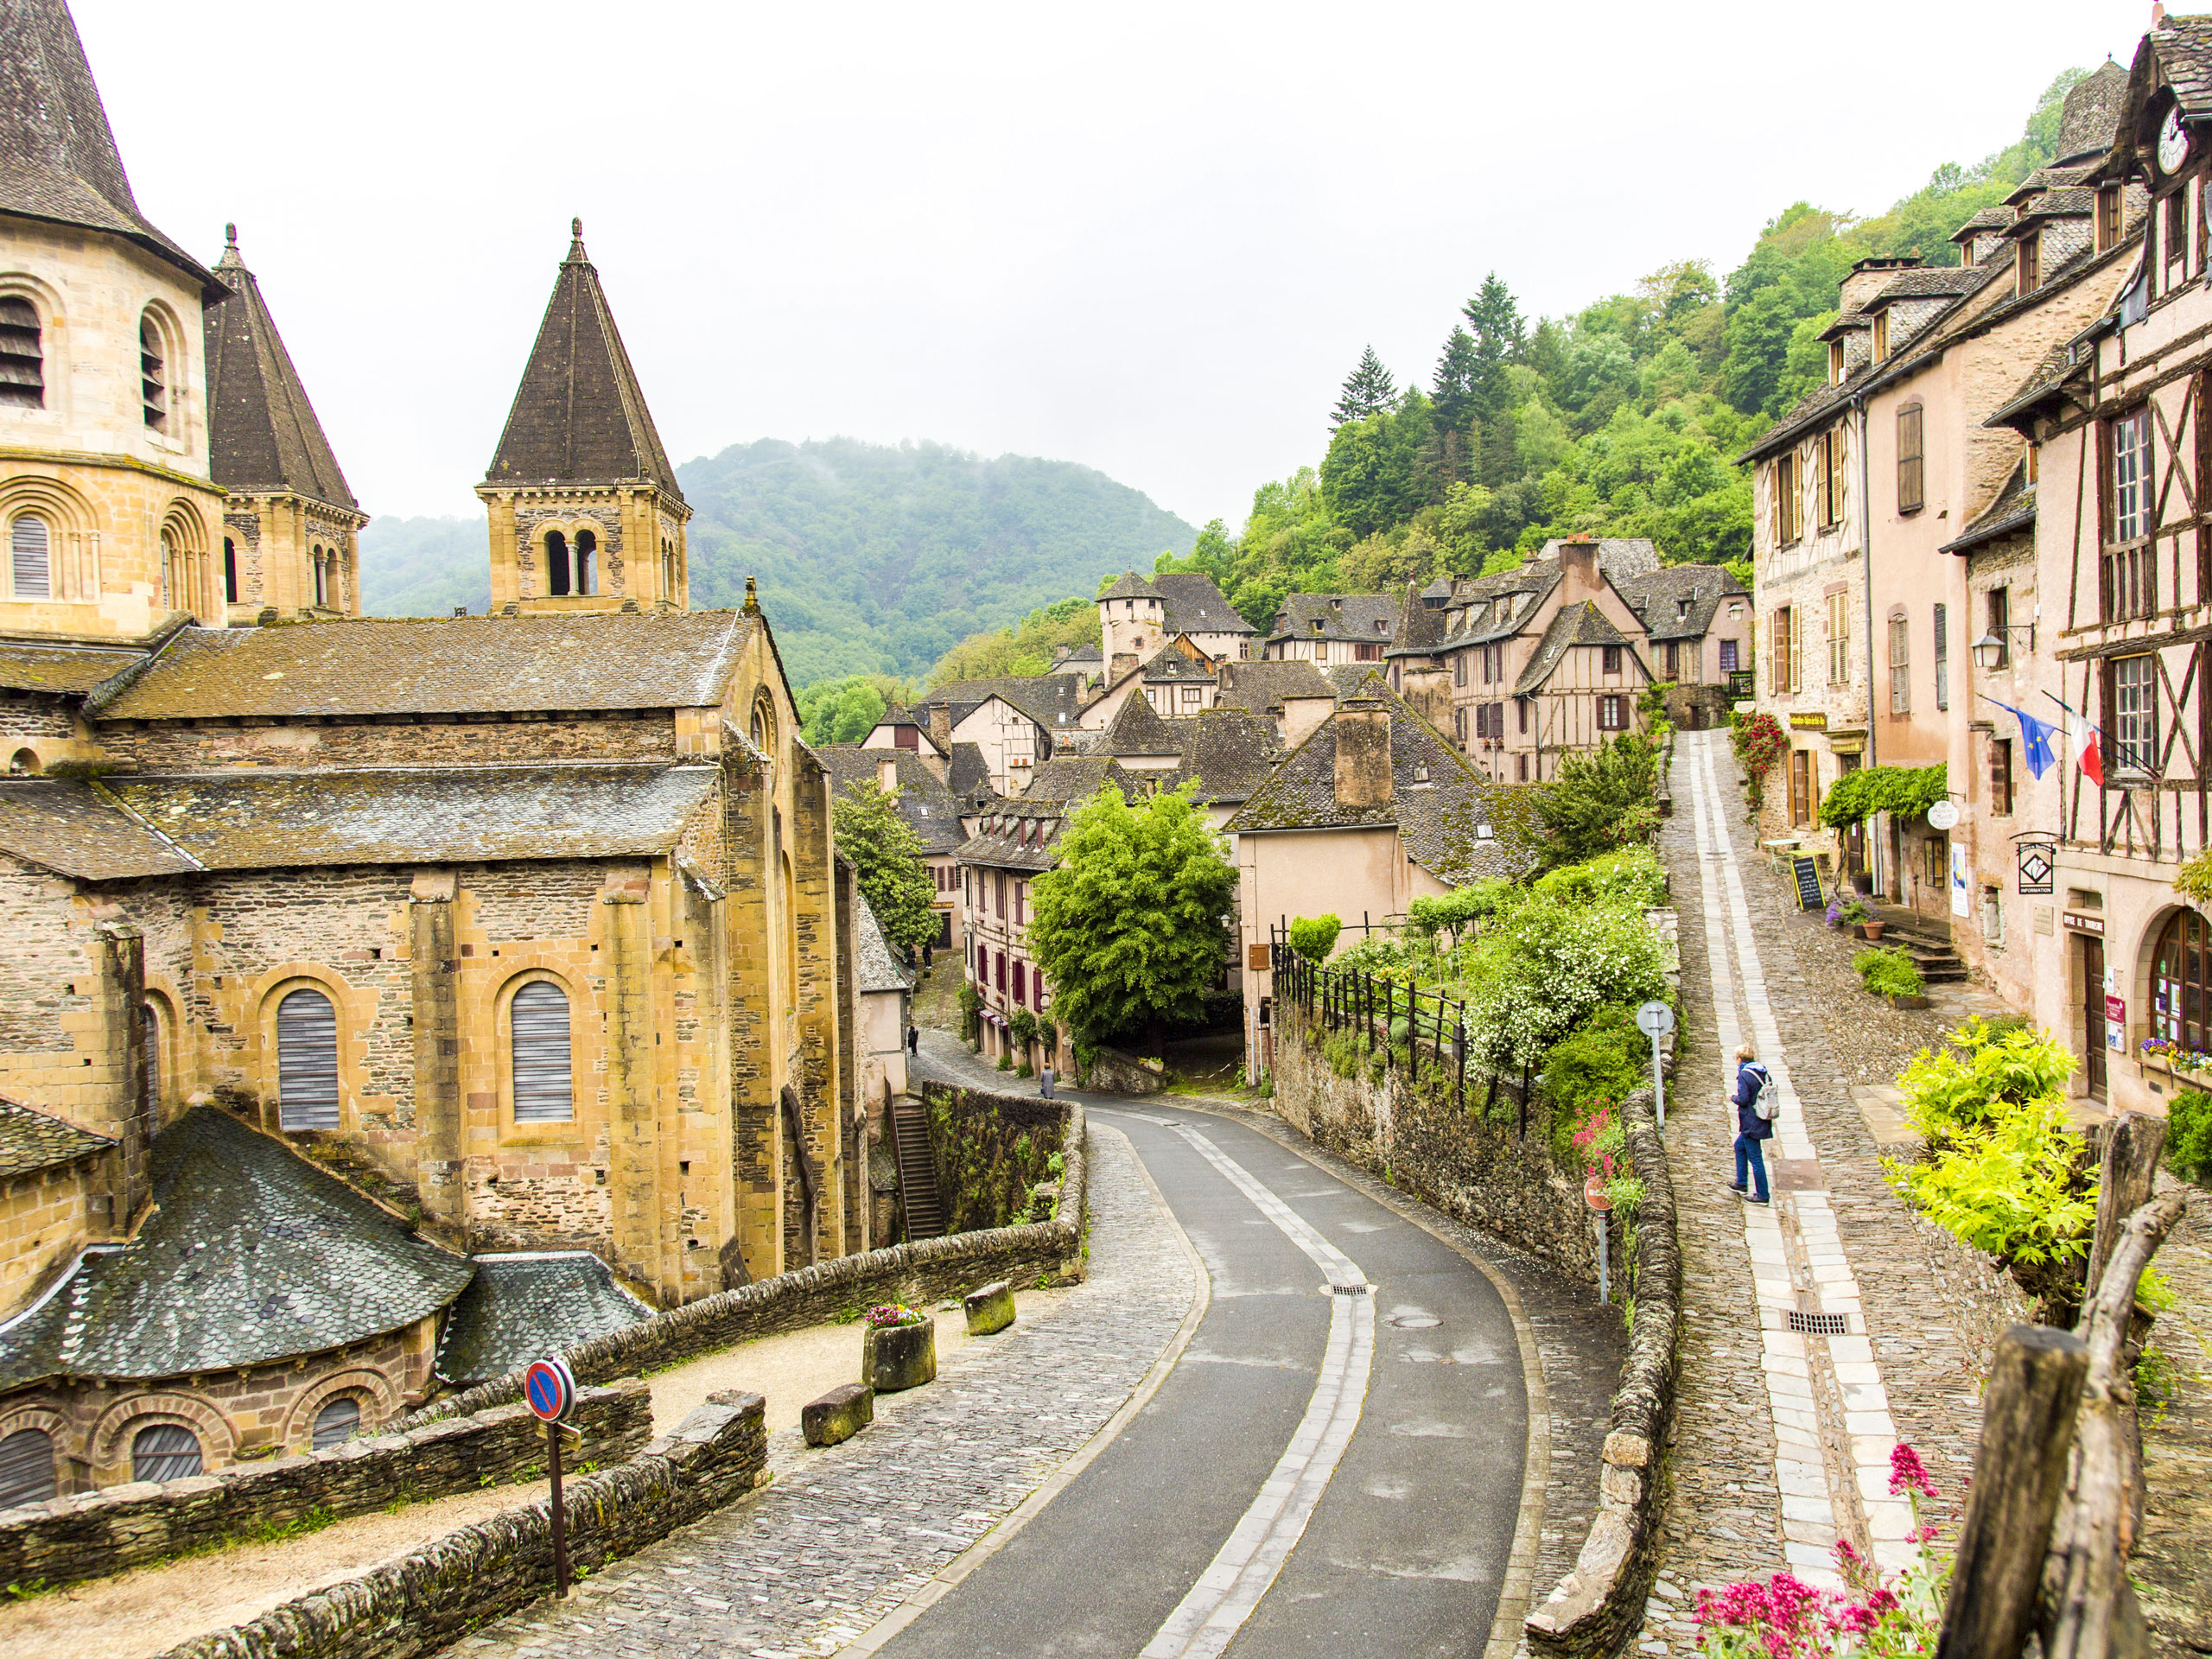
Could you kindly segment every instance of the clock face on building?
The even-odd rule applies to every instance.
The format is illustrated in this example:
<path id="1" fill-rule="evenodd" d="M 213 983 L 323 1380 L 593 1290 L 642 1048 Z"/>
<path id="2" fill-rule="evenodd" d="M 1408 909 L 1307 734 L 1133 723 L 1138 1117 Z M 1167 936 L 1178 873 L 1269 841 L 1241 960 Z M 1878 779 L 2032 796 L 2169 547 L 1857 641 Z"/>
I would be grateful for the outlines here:
<path id="1" fill-rule="evenodd" d="M 2183 124 L 2177 106 L 2169 110 L 2159 130 L 2156 151 L 2156 161 L 2160 173 L 2170 177 L 2178 171 L 2188 159 L 2190 147 L 2190 134 Z"/>

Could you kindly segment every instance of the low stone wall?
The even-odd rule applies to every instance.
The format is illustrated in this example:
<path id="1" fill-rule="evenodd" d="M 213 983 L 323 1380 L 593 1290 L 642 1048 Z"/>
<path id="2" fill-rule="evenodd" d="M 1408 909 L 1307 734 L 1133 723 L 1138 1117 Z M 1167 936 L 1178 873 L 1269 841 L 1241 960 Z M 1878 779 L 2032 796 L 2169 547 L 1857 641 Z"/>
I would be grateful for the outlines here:
<path id="1" fill-rule="evenodd" d="M 563 1355 L 580 1382 L 596 1382 L 664 1368 L 753 1338 L 823 1323 L 849 1311 L 889 1300 L 923 1305 L 1003 1278 L 1022 1287 L 1043 1278 L 1065 1284 L 1082 1279 L 1083 1217 L 1086 1185 L 1084 1112 L 1078 1104 L 1060 1101 L 1065 1171 L 1060 1197 L 1052 1220 L 923 1240 L 838 1258 L 710 1296 L 577 1345 Z M 394 1427 L 407 1428 L 521 1399 L 522 1373 L 518 1370 L 424 1408 Z"/>
<path id="2" fill-rule="evenodd" d="M 1644 1089 L 1623 1103 L 1623 1119 L 1635 1173 L 1646 1187 L 1634 1224 L 1627 1279 L 1634 1308 L 1628 1353 L 1602 1453 L 1599 1509 L 1573 1571 L 1524 1622 L 1530 1651 L 1551 1659 L 1596 1659 L 1621 1650 L 1639 1624 L 1656 1570 L 1663 1492 L 1661 1468 L 1675 1411 L 1681 1321 L 1681 1268 L 1671 1174 L 1655 1121 L 1652 1093 Z"/>
<path id="3" fill-rule="evenodd" d="M 478 1627 L 550 1593 L 555 1581 L 549 1504 L 542 1502 L 452 1533 L 384 1566 L 286 1603 L 246 1624 L 194 1638 L 170 1649 L 167 1659 L 406 1659 L 445 1648 Z M 568 1552 L 573 1566 L 594 1570 L 754 1491 L 766 1476 L 765 1402 L 759 1395 L 714 1394 L 671 1434 L 653 1441 L 632 1462 L 564 1484 Z"/>
<path id="4" fill-rule="evenodd" d="M 1125 1095 L 1143 1096 L 1161 1092 L 1166 1085 L 1163 1062 L 1153 1058 L 1132 1056 L 1113 1049 L 1100 1047 L 1083 1068 L 1081 1085 L 1088 1089 Z"/>
<path id="5" fill-rule="evenodd" d="M 118 1572 L 191 1549 L 219 1544 L 260 1527 L 288 1524 L 321 1509 L 339 1519 L 537 1476 L 547 1457 L 543 1427 L 522 1405 L 507 1405 L 407 1429 L 359 1437 L 327 1449 L 162 1483 L 136 1482 L 15 1509 L 0 1518 L 0 1583 L 63 1585 Z M 575 1419 L 584 1437 L 583 1456 L 605 1464 L 628 1460 L 652 1439 L 652 1409 L 645 1383 L 632 1376 L 614 1386 L 581 1390 Z"/>
<path id="6" fill-rule="evenodd" d="M 1026 1219 L 1031 1189 L 1049 1179 L 1048 1159 L 1060 1150 L 1065 1127 L 1065 1103 L 1032 1096 L 1002 1095 L 932 1081 L 920 1084 L 918 1092 L 925 1106 L 931 1160 L 949 1230 L 956 1233 L 1006 1226 Z"/>

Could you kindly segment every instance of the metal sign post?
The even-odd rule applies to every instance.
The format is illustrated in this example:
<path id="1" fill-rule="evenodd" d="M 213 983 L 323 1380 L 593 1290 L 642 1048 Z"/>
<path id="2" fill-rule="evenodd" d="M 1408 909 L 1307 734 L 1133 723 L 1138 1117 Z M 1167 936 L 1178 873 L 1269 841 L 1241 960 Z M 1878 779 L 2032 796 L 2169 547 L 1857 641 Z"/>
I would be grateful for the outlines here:
<path id="1" fill-rule="evenodd" d="M 1636 1015 L 1638 1029 L 1650 1039 L 1655 1103 L 1657 1127 L 1663 1131 L 1665 1124 L 1664 1086 L 1659 1039 L 1674 1028 L 1675 1019 L 1671 1007 L 1665 1002 L 1654 1000 L 1641 1004 Z"/>
<path id="2" fill-rule="evenodd" d="M 536 1361 L 525 1370 L 524 1385 L 525 1401 L 532 1413 L 545 1423 L 549 1445 L 549 1470 L 550 1484 L 550 1530 L 555 1560 L 556 1595 L 564 1599 L 569 1592 L 570 1579 L 566 1544 L 560 1440 L 575 1402 L 575 1383 L 569 1366 L 557 1357 Z"/>
<path id="3" fill-rule="evenodd" d="M 1606 1214 L 1613 1206 L 1601 1177 L 1593 1170 L 1586 1179 L 1585 1192 L 1586 1202 L 1593 1212 L 1597 1233 L 1599 1287 L 1601 1302 L 1609 1302 L 1608 1265 L 1609 1229 Z"/>

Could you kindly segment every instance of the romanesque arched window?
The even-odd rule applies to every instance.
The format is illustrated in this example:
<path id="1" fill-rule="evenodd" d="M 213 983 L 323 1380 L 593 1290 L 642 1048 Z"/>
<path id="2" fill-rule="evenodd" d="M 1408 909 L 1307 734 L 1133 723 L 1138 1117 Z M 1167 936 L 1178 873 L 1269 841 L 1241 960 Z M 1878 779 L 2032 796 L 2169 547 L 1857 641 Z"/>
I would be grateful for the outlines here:
<path id="1" fill-rule="evenodd" d="M 143 1103 L 149 1122 L 159 1125 L 162 1095 L 162 1033 L 160 1018 L 153 1002 L 142 1003 L 141 1018 L 144 1057 L 143 1080 Z"/>
<path id="2" fill-rule="evenodd" d="M 239 601 L 239 592 L 236 550 L 233 539 L 226 537 L 224 540 L 224 578 L 226 603 L 235 604 Z"/>
<path id="3" fill-rule="evenodd" d="M 319 990 L 303 988 L 286 995 L 276 1013 L 280 1128 L 285 1131 L 337 1129 L 340 1126 L 340 1088 L 337 1030 L 334 1006 Z"/>
<path id="4" fill-rule="evenodd" d="M 45 599 L 52 596 L 52 534 L 47 520 L 35 513 L 19 514 L 10 525 L 11 593 L 17 599 Z"/>
<path id="5" fill-rule="evenodd" d="M 145 427 L 158 432 L 167 432 L 170 410 L 169 373 L 167 352 L 162 327 L 150 308 L 142 315 L 139 333 L 143 413 Z"/>
<path id="6" fill-rule="evenodd" d="M 545 537 L 546 590 L 549 596 L 566 596 L 570 591 L 570 568 L 567 537 L 558 531 L 548 531 Z"/>
<path id="7" fill-rule="evenodd" d="M 340 1444 L 353 1437 L 361 1427 L 361 1408 L 358 1400 L 351 1395 L 328 1401 L 318 1412 L 312 1427 L 312 1449 L 320 1450 Z"/>
<path id="8" fill-rule="evenodd" d="M 325 555 L 322 548 L 317 545 L 311 550 L 313 577 L 314 601 L 317 607 L 324 607 L 327 601 L 327 595 Z"/>
<path id="9" fill-rule="evenodd" d="M 0 296 L 0 407 L 43 408 L 43 355 L 40 318 L 32 301 L 19 296 Z"/>
<path id="10" fill-rule="evenodd" d="M 676 591 L 675 556 L 672 540 L 664 537 L 661 548 L 661 598 L 672 601 Z"/>
<path id="11" fill-rule="evenodd" d="M 56 1496 L 56 1471 L 51 1437 L 38 1428 L 23 1428 L 0 1440 L 0 1512 L 23 1504 L 50 1500 Z"/>
<path id="12" fill-rule="evenodd" d="M 132 1478 L 136 1481 L 165 1481 L 199 1476 L 203 1472 L 203 1455 L 200 1440 L 191 1429 L 178 1423 L 153 1424 L 137 1432 L 132 1443 Z"/>
<path id="13" fill-rule="evenodd" d="M 2212 981 L 2212 931 L 2202 915 L 2193 910 L 2178 912 L 2168 922 L 2160 934 L 2154 960 L 2152 989 L 2152 1034 L 2198 1052 L 2212 1051 L 2212 995 L 2207 992 Z"/>
<path id="14" fill-rule="evenodd" d="M 571 1065 L 569 1000 L 558 985 L 536 980 L 519 987 L 510 1003 L 512 1075 L 515 1122 L 571 1122 L 575 1116 Z"/>
<path id="15" fill-rule="evenodd" d="M 596 539 L 594 532 L 586 530 L 577 532 L 575 543 L 575 569 L 574 591 L 579 594 L 590 594 L 598 592 L 596 562 Z"/>

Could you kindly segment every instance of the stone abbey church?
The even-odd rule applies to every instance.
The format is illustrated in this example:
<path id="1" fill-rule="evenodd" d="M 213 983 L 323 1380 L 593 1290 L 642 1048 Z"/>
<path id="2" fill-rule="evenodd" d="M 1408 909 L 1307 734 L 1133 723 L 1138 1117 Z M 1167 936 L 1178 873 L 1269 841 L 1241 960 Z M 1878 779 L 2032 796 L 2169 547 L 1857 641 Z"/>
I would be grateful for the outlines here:
<path id="1" fill-rule="evenodd" d="M 164 1478 L 321 1443 L 606 1328 L 871 1243 L 861 1192 L 868 1103 L 855 1098 L 853 883 L 831 851 L 825 772 L 802 744 L 771 630 L 760 612 L 689 608 L 684 501 L 581 235 L 574 234 L 485 481 L 492 613 L 407 621 L 361 617 L 357 505 L 235 235 L 207 266 L 140 213 L 63 0 L 0 0 L 0 1508 L 133 1478 Z"/>

